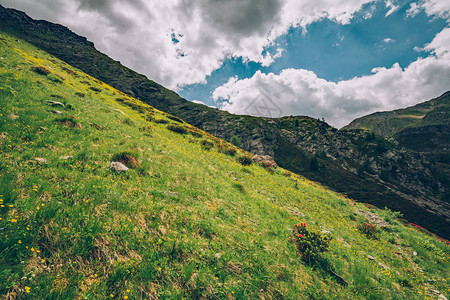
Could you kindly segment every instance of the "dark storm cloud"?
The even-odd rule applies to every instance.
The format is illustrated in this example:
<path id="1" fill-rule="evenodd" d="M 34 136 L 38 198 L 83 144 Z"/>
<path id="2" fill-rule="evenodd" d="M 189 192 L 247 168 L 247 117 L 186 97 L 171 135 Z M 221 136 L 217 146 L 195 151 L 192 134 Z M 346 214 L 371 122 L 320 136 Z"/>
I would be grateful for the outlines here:
<path id="1" fill-rule="evenodd" d="M 131 7 L 141 12 L 146 14 L 146 18 L 151 18 L 151 14 L 146 5 L 140 0 L 130 0 L 126 1 L 120 0 L 116 1 L 102 0 L 75 0 L 78 4 L 78 10 L 91 12 L 95 12 L 97 13 L 109 21 L 110 26 L 116 29 L 117 32 L 123 33 L 129 30 L 138 25 L 136 18 L 133 14 L 129 14 L 124 7 Z"/>
<path id="2" fill-rule="evenodd" d="M 200 5 L 200 8 L 207 18 L 210 24 L 228 35 L 235 35 L 244 36 L 256 33 L 260 35 L 266 34 L 269 28 L 275 23 L 277 23 L 277 18 L 279 18 L 282 7 L 281 1 L 267 0 L 236 0 L 232 1 L 214 0 L 208 0 L 205 5 Z"/>

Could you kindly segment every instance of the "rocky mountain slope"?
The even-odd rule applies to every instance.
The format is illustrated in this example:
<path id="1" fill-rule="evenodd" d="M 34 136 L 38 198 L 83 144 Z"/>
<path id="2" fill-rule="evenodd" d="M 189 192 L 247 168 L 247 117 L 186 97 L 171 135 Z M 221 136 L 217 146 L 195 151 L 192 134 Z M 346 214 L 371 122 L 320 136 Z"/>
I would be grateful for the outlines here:
<path id="1" fill-rule="evenodd" d="M 419 153 L 429 161 L 435 177 L 439 177 L 440 182 L 445 186 L 445 191 L 442 195 L 441 199 L 448 202 L 450 198 L 449 188 L 450 186 L 450 92 L 447 92 L 439 97 L 407 108 L 392 111 L 375 113 L 355 120 L 343 129 L 366 129 L 386 137 L 395 139 L 400 145 L 415 152 Z"/>
<path id="2" fill-rule="evenodd" d="M 387 137 L 393 137 L 408 129 L 411 133 L 411 129 L 418 128 L 425 128 L 435 126 L 443 128 L 450 125 L 450 91 L 434 99 L 407 108 L 391 111 L 383 112 L 379 112 L 359 118 L 353 121 L 348 125 L 343 128 L 346 129 L 366 129 Z M 442 139 L 443 142 L 448 141 L 448 139 Z"/>
<path id="3" fill-rule="evenodd" d="M 387 140 L 380 136 L 359 130 L 336 130 L 324 122 L 306 117 L 289 117 L 274 119 L 232 115 L 226 112 L 187 101 L 181 98 L 175 93 L 125 67 L 96 50 L 93 44 L 62 26 L 44 21 L 33 20 L 21 12 L 0 7 L 0 30 L 24 39 L 59 58 L 110 85 L 159 109 L 172 114 L 216 136 L 232 142 L 248 151 L 258 154 L 270 154 L 280 166 L 319 182 L 358 201 L 364 202 L 402 212 L 407 219 L 424 227 L 444 237 L 450 238 L 450 209 L 443 196 L 448 193 L 448 187 L 445 183 L 445 178 L 437 176 L 431 164 L 423 156 L 403 148 L 394 141 Z"/>
<path id="4" fill-rule="evenodd" d="M 450 296 L 449 279 L 450 246 L 419 227 L 403 222 L 397 213 L 364 205 L 286 170 L 252 162 L 250 154 L 195 127 L 125 94 L 17 38 L 0 32 L 0 279 L 0 298 L 7 299 L 443 299 Z"/>

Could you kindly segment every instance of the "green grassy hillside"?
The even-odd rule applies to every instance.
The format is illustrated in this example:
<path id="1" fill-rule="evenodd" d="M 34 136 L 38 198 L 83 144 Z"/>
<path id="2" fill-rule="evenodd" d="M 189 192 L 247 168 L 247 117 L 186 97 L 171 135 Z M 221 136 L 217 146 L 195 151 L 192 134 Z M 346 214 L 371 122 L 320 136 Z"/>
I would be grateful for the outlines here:
<path id="1" fill-rule="evenodd" d="M 349 196 L 357 201 L 371 204 L 381 208 L 387 207 L 395 211 L 401 211 L 405 218 L 445 238 L 450 239 L 450 207 L 447 201 L 450 191 L 449 178 L 442 168 L 436 168 L 421 156 L 397 146 L 381 137 L 359 130 L 338 130 L 321 121 L 309 117 L 297 116 L 278 118 L 264 118 L 234 115 L 220 110 L 188 101 L 144 76 L 133 71 L 95 49 L 94 44 L 63 26 L 42 20 L 34 20 L 22 12 L 12 9 L 7 9 L 0 5 L 0 32 L 5 32 L 28 42 L 109 85 L 158 109 L 176 116 L 197 127 L 255 154 L 271 155 L 280 166 Z M 441 162 L 449 157 L 432 157 L 432 160 Z"/>
<path id="2" fill-rule="evenodd" d="M 422 230 L 403 224 L 396 213 L 364 206 L 290 172 L 254 164 L 244 166 L 247 153 L 196 128 L 124 94 L 20 40 L 0 33 L 0 279 L 0 296 L 5 299 L 347 299 L 435 299 L 449 296 L 450 250 L 448 245 Z M 295 247 L 303 238 L 293 234 L 293 224 L 306 223 L 309 231 L 328 236 L 329 251 L 310 260 Z M 112 161 L 122 161 L 131 169 L 118 174 L 108 168 Z M 363 231 L 364 221 L 375 225 L 375 234 Z"/>

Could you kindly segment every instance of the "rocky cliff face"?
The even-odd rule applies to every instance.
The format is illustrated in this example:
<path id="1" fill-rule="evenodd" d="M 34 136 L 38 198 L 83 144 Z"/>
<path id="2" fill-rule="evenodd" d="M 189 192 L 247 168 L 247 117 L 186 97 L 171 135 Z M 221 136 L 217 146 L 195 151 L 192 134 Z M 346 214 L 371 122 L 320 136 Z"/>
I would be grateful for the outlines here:
<path id="1" fill-rule="evenodd" d="M 256 154 L 271 155 L 280 166 L 330 187 L 357 200 L 402 212 L 406 218 L 444 237 L 450 238 L 450 209 L 442 197 L 449 192 L 444 178 L 439 178 L 429 163 L 422 155 L 402 147 L 396 140 L 358 129 L 354 130 L 338 130 L 319 120 L 301 116 L 272 119 L 233 115 L 223 111 L 186 101 L 173 92 L 137 73 L 128 69 L 95 49 L 92 43 L 78 36 L 65 27 L 47 22 L 34 20 L 20 12 L 0 7 L 0 29 L 28 41 L 33 44 L 91 75 L 159 109 L 180 117 L 189 123 Z"/>
<path id="2" fill-rule="evenodd" d="M 415 153 L 420 153 L 422 160 L 428 161 L 428 168 L 431 172 L 434 178 L 438 179 L 443 187 L 439 191 L 439 199 L 448 203 L 450 198 L 450 96 L 450 92 L 446 92 L 441 96 L 408 108 L 387 112 L 383 112 L 377 113 L 360 118 L 352 122 L 344 128 L 351 129 L 365 128 L 373 131 L 388 138 L 392 138 L 401 146 Z"/>

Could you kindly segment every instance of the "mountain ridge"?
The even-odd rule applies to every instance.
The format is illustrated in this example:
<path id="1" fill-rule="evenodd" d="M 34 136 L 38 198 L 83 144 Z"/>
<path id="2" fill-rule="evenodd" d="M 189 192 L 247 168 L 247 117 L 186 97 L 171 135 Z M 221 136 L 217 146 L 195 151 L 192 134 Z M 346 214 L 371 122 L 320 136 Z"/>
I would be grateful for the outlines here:
<path id="1" fill-rule="evenodd" d="M 343 129 L 367 129 L 381 135 L 391 137 L 405 129 L 413 127 L 419 127 L 446 124 L 450 124 L 450 114 L 447 109 L 450 105 L 450 91 L 447 91 L 440 96 L 430 100 L 405 108 L 390 111 L 378 112 L 361 117 L 354 120 L 349 124 L 343 127 Z"/>

